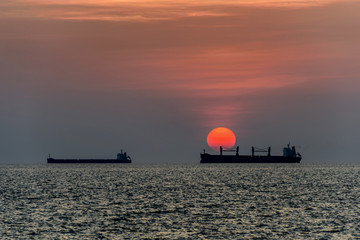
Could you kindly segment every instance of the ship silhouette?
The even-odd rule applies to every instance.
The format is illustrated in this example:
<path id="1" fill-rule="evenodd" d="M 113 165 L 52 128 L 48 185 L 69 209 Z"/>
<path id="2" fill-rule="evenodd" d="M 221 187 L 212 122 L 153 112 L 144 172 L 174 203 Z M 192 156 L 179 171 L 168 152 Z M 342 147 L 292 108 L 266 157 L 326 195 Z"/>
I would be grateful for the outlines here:
<path id="1" fill-rule="evenodd" d="M 117 158 L 115 159 L 56 159 L 51 157 L 49 153 L 49 157 L 47 159 L 47 163 L 90 163 L 131 163 L 132 161 L 130 155 L 129 157 L 125 151 L 124 153 L 122 149 L 121 152 L 117 154 Z"/>
<path id="2" fill-rule="evenodd" d="M 300 163 L 302 157 L 300 153 L 296 152 L 295 146 L 290 147 L 290 144 L 288 144 L 287 147 L 283 148 L 283 156 L 275 156 L 271 155 L 271 146 L 267 149 L 263 149 L 254 147 L 252 147 L 252 155 L 239 155 L 239 147 L 237 146 L 236 150 L 232 149 L 228 150 L 224 150 L 222 146 L 220 146 L 220 154 L 217 155 L 204 152 L 200 154 L 201 159 L 199 163 Z M 223 152 L 235 152 L 235 155 L 224 155 Z M 265 155 L 261 155 L 257 153 L 268 153 Z"/>

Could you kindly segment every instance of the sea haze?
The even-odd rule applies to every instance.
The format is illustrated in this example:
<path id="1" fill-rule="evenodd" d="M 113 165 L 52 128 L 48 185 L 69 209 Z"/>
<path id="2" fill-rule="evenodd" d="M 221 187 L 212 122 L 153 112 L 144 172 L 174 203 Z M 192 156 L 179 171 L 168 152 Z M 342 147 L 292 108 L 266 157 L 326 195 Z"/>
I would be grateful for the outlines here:
<path id="1" fill-rule="evenodd" d="M 360 238 L 360 211 L 358 199 L 360 195 L 360 165 L 257 164 L 219 165 L 135 165 L 74 165 L 0 165 L 0 237 L 5 238 L 61 239 L 66 238 L 91 239 L 99 238 L 120 239 L 264 239 L 332 239 L 336 238 L 355 239 Z"/>

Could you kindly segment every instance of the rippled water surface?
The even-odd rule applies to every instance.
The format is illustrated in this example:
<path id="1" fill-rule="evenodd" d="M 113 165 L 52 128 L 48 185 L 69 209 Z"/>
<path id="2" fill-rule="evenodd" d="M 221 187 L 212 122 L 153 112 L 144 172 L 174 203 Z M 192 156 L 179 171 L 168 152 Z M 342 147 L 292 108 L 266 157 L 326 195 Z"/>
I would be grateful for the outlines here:
<path id="1" fill-rule="evenodd" d="M 90 239 L 106 238 L 114 239 L 243 239 L 360 239 L 360 165 L 313 165 L 293 164 L 248 165 L 244 164 L 232 165 L 115 165 L 107 165 L 0 165 L 0 237 L 5 238 L 42 239 L 61 239 L 65 238 Z"/>

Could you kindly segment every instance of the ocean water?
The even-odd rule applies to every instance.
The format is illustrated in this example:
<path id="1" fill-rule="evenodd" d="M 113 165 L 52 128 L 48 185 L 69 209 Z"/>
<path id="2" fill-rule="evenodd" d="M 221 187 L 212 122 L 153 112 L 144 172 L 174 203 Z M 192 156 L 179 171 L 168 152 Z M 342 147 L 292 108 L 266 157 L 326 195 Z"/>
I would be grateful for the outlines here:
<path id="1" fill-rule="evenodd" d="M 7 239 L 360 239 L 360 165 L 254 164 L 194 165 L 123 165 L 119 164 L 95 165 L 0 165 L 0 238 Z"/>

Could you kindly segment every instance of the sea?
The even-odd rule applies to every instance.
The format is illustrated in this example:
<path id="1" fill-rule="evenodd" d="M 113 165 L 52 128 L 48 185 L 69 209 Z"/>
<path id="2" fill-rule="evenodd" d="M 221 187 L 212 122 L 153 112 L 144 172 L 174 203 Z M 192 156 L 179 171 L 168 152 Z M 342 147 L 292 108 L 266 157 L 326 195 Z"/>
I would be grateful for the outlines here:
<path id="1" fill-rule="evenodd" d="M 0 239 L 7 239 L 360 239 L 360 164 L 186 164 L 70 164 L 44 165 L 0 165 Z"/>

